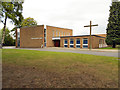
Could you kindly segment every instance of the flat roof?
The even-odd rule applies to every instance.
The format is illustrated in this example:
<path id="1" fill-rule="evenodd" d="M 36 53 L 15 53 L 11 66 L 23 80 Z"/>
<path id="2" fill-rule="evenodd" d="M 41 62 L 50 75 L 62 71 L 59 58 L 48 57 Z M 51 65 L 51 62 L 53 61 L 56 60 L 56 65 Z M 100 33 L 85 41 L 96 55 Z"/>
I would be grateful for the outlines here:
<path id="1" fill-rule="evenodd" d="M 59 38 L 61 38 L 72 37 L 80 37 L 91 36 L 89 35 L 79 35 L 75 36 L 63 36 Z M 97 35 L 90 35 L 93 36 L 97 37 L 106 38 L 98 35 Z"/>
<path id="2" fill-rule="evenodd" d="M 52 40 L 60 40 L 60 37 L 52 37 Z"/>
<path id="3" fill-rule="evenodd" d="M 47 25 L 46 26 L 46 27 L 43 28 L 46 29 L 47 26 L 49 27 L 57 28 L 61 29 L 72 30 L 73 32 L 73 29 L 65 28 L 59 27 Z M 31 28 L 36 27 L 45 26 L 43 23 L 43 25 L 38 25 L 28 26 L 20 27 L 23 28 Z"/>
<path id="4" fill-rule="evenodd" d="M 25 26 L 20 28 L 29 28 L 38 27 L 45 26 L 43 25 L 35 25 L 31 26 Z"/>

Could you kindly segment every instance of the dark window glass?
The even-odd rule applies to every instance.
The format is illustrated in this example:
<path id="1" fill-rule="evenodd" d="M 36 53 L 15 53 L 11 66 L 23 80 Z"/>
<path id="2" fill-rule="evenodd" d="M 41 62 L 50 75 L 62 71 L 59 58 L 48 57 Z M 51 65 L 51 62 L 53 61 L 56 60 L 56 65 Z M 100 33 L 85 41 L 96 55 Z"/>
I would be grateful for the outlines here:
<path id="1" fill-rule="evenodd" d="M 80 44 L 80 39 L 77 39 L 76 42 L 76 44 Z"/>
<path id="2" fill-rule="evenodd" d="M 74 43 L 73 39 L 70 39 L 70 44 L 73 44 Z"/>
<path id="3" fill-rule="evenodd" d="M 44 38 L 44 42 L 46 42 L 46 38 Z"/>
<path id="4" fill-rule="evenodd" d="M 76 45 L 76 48 L 80 48 L 80 45 Z"/>
<path id="5" fill-rule="evenodd" d="M 88 44 L 88 40 L 83 40 L 83 44 Z"/>
<path id="6" fill-rule="evenodd" d="M 70 45 L 70 48 L 74 48 L 74 46 L 72 45 Z"/>
<path id="7" fill-rule="evenodd" d="M 64 45 L 64 47 L 68 47 L 68 45 Z"/>
<path id="8" fill-rule="evenodd" d="M 44 37 L 46 37 L 46 34 L 44 34 Z"/>
<path id="9" fill-rule="evenodd" d="M 68 42 L 66 38 L 64 41 L 64 44 L 68 44 Z"/>
<path id="10" fill-rule="evenodd" d="M 44 43 L 45 48 L 46 47 L 46 43 Z"/>
<path id="11" fill-rule="evenodd" d="M 70 41 L 70 44 L 73 44 L 73 41 Z"/>
<path id="12" fill-rule="evenodd" d="M 83 45 L 83 48 L 88 48 L 88 45 Z"/>

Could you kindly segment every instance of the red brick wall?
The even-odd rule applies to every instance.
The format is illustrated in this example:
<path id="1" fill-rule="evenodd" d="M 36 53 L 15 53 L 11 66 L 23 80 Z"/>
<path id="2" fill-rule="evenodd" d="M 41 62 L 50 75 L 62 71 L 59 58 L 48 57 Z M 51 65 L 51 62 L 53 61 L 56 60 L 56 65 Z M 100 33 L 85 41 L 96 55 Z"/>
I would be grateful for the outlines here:
<path id="1" fill-rule="evenodd" d="M 40 48 L 42 44 L 43 46 L 44 44 L 44 25 L 39 25 L 39 26 L 25 27 L 20 29 L 20 47 L 23 48 Z M 31 39 L 33 38 L 43 38 L 41 39 Z"/>
<path id="2" fill-rule="evenodd" d="M 80 39 L 80 43 L 81 43 L 80 47 L 83 48 L 83 39 L 86 38 L 88 39 L 88 49 L 89 47 L 90 36 L 84 36 L 80 37 L 62 37 L 60 41 L 60 46 L 63 47 L 64 47 L 64 39 L 68 39 L 68 49 L 70 45 L 69 42 L 70 44 L 70 39 L 74 39 L 74 48 L 76 48 L 76 39 Z M 99 40 L 101 39 L 105 41 L 105 38 L 98 37 L 94 36 L 92 36 L 92 48 L 99 48 Z"/>
<path id="3" fill-rule="evenodd" d="M 50 26 L 46 26 L 47 36 L 47 47 L 54 47 L 54 40 L 53 42 L 52 37 L 53 37 L 59 37 L 59 33 L 60 31 L 60 36 L 71 36 L 73 35 L 72 30 L 73 29 L 68 29 L 56 27 Z M 57 34 L 56 36 L 56 32 L 57 30 Z M 54 36 L 53 36 L 53 32 L 54 32 Z M 62 35 L 64 34 L 65 31 L 65 35 Z M 63 32 L 63 34 L 61 33 Z M 69 35 L 69 34 L 70 34 L 71 35 Z"/>

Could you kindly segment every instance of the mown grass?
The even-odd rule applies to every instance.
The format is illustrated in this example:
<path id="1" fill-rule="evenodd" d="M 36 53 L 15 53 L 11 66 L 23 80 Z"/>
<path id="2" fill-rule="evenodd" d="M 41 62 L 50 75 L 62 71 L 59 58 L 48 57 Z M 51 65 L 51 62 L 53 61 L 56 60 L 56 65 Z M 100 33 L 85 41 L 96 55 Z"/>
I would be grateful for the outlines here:
<path id="1" fill-rule="evenodd" d="M 112 49 L 114 50 L 115 48 L 115 50 L 120 49 L 120 45 L 117 45 L 116 48 L 109 47 L 101 48 L 98 49 Z"/>
<path id="2" fill-rule="evenodd" d="M 48 63 L 48 62 L 61 64 L 64 65 L 76 62 L 80 62 L 84 64 L 107 64 L 111 63 L 114 64 L 118 64 L 117 58 L 115 57 L 100 56 L 92 55 L 82 54 L 72 53 L 60 52 L 56 52 L 42 51 L 26 50 L 9 49 L 3 49 L 2 52 L 3 62 L 8 63 L 15 63 L 19 65 L 33 65 L 35 61 L 36 65 L 37 64 L 41 64 L 40 63 L 36 63 L 37 62 Z M 27 63 L 24 63 L 25 62 Z"/>
<path id="3" fill-rule="evenodd" d="M 118 58 L 114 57 L 100 56 L 91 55 L 81 54 L 73 53 L 57 52 L 41 51 L 27 50 L 9 49 L 3 49 L 2 52 L 2 59 L 3 65 L 6 64 L 14 65 L 23 66 L 33 67 L 34 66 L 40 69 L 49 70 L 47 71 L 62 72 L 67 72 L 72 73 L 77 72 L 75 73 L 82 71 L 87 72 L 92 74 L 96 74 L 96 75 L 105 79 L 107 78 L 111 80 L 118 81 Z"/>
<path id="4" fill-rule="evenodd" d="M 117 50 L 118 48 L 106 47 L 104 48 L 98 48 L 101 49 L 110 49 Z"/>

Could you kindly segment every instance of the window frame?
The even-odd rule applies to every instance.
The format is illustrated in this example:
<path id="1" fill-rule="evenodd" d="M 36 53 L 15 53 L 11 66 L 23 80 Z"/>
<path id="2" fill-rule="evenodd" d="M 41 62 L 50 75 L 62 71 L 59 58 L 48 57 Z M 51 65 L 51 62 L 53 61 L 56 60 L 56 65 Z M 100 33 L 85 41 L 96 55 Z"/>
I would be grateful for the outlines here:
<path id="1" fill-rule="evenodd" d="M 83 46 L 87 46 L 88 49 L 88 38 L 83 38 L 83 43 L 82 48 L 86 48 Z M 84 40 L 87 40 L 87 44 L 84 44 Z"/>
<path id="2" fill-rule="evenodd" d="M 68 47 L 68 39 L 64 39 L 64 47 L 67 48 Z M 65 40 L 67 40 L 67 44 L 65 43 Z M 67 45 L 67 47 L 65 47 Z"/>
<path id="3" fill-rule="evenodd" d="M 77 44 L 77 40 L 79 39 L 81 41 L 80 38 L 78 38 L 76 40 L 76 48 L 78 48 L 77 46 L 80 46 L 79 48 L 81 48 L 81 43 L 80 41 L 80 44 Z"/>
<path id="4" fill-rule="evenodd" d="M 72 48 L 74 48 L 74 39 L 72 38 L 71 38 L 69 43 L 69 47 Z M 71 40 L 73 40 L 73 43 L 71 45 Z M 71 47 L 72 45 L 73 47 Z"/>

